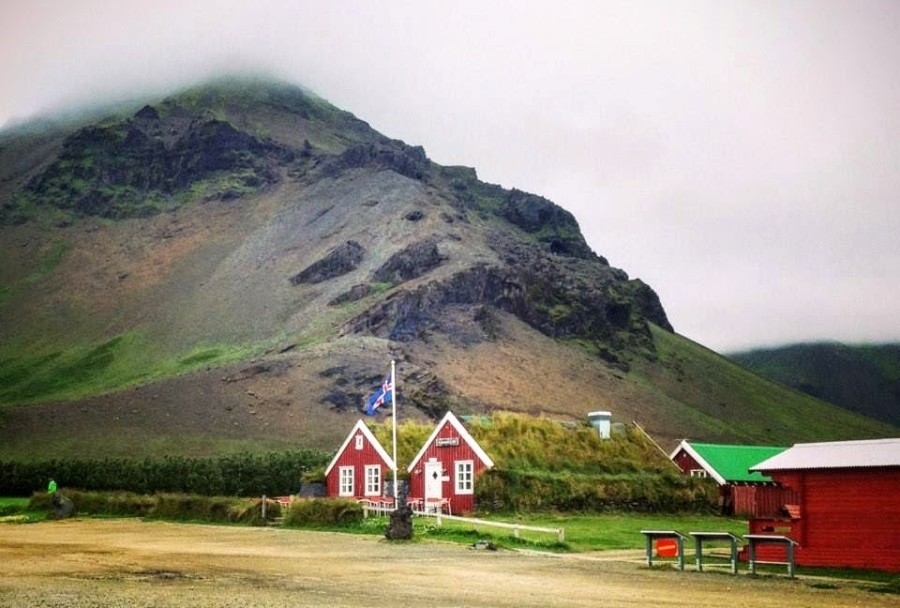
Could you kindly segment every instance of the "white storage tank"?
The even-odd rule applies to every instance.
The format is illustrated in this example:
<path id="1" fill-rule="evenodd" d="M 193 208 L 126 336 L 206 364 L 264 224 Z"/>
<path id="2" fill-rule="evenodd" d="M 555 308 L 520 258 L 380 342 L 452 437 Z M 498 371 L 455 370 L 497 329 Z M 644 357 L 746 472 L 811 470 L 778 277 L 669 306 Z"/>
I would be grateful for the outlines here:
<path id="1" fill-rule="evenodd" d="M 587 413 L 588 421 L 591 426 L 596 429 L 601 439 L 607 439 L 610 437 L 611 421 L 612 414 L 608 411 L 595 411 Z"/>

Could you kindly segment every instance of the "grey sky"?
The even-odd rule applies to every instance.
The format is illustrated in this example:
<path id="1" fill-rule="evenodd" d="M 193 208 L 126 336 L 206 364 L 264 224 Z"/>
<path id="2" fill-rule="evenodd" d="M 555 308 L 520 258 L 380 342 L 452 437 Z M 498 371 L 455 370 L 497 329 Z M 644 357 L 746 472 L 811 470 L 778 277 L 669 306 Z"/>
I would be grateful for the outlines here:
<path id="1" fill-rule="evenodd" d="M 718 351 L 822 338 L 853 342 L 900 341 L 900 2 L 859 0 L 543 2 L 435 1 L 378 2 L 176 1 L 29 0 L 0 6 L 0 124 L 57 108 L 189 83 L 228 69 L 260 69 L 305 86 L 392 137 L 423 147 L 436 163 L 474 166 L 483 180 L 540 194 L 574 212 L 592 249 L 656 289 L 677 331 Z"/>

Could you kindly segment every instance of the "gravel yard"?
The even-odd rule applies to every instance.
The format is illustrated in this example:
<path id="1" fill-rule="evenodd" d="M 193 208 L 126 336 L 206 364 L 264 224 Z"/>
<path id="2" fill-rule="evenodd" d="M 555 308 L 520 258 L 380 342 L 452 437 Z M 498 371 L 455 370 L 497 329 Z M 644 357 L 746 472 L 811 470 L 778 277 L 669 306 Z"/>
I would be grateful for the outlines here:
<path id="1" fill-rule="evenodd" d="M 730 605 L 796 607 L 897 606 L 896 596 L 867 592 L 850 583 L 838 583 L 836 588 L 817 588 L 810 580 L 675 571 L 667 567 L 648 569 L 637 551 L 554 556 L 527 552 L 474 550 L 460 545 L 426 542 L 392 543 L 378 537 L 278 529 L 193 525 L 123 519 L 113 520 L 84 519 L 34 524 L 0 524 L 0 607 L 182 606 L 186 607 L 273 606 L 371 606 L 381 608 L 400 606 L 546 607 L 551 606 L 681 606 L 719 608 Z"/>

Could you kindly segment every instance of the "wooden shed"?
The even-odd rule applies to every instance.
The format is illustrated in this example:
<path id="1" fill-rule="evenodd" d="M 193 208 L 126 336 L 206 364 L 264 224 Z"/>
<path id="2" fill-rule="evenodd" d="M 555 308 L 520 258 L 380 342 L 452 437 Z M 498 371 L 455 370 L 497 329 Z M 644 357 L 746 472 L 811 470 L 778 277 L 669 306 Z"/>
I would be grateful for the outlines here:
<path id="1" fill-rule="evenodd" d="M 806 566 L 851 567 L 900 572 L 900 438 L 887 439 L 799 444 L 751 468 L 798 492 L 797 501 L 787 509 L 791 516 L 780 518 L 752 518 L 749 531 L 754 534 L 779 534 L 788 536 L 799 544 L 795 551 L 796 564 Z"/>
<path id="2" fill-rule="evenodd" d="M 683 440 L 670 455 L 670 459 L 687 475 L 714 479 L 719 486 L 721 513 L 725 515 L 769 516 L 779 515 L 783 505 L 792 503 L 794 498 L 792 491 L 783 487 L 771 478 L 757 471 L 749 471 L 750 467 L 784 451 L 786 447 L 712 444 Z"/>
<path id="3" fill-rule="evenodd" d="M 386 479 L 389 479 L 394 466 L 393 460 L 364 422 L 360 418 L 350 432 L 325 471 L 327 496 L 334 497 L 361 498 L 382 496 Z"/>
<path id="4" fill-rule="evenodd" d="M 473 511 L 475 507 L 474 492 L 476 478 L 484 470 L 493 466 L 493 462 L 451 411 L 446 413 L 408 467 L 409 477 L 409 497 L 423 500 L 423 506 L 443 504 L 451 513 L 463 513 Z"/>

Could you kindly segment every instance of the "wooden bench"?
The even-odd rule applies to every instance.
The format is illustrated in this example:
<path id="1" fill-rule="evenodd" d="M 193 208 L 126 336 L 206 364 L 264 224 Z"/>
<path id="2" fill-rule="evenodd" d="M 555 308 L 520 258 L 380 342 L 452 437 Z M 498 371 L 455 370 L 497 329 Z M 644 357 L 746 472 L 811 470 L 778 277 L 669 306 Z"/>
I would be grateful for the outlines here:
<path id="1" fill-rule="evenodd" d="M 684 541 L 687 537 L 675 530 L 641 530 L 641 533 L 645 535 L 647 543 L 646 545 L 647 549 L 647 563 L 648 567 L 652 567 L 653 559 L 653 544 L 654 540 L 669 539 L 675 540 L 677 549 L 677 563 L 679 570 L 684 570 Z"/>
<path id="2" fill-rule="evenodd" d="M 730 545 L 731 574 L 737 574 L 737 555 L 738 553 L 737 544 L 740 538 L 728 532 L 691 532 L 689 533 L 695 540 L 696 555 L 695 560 L 698 571 L 703 571 L 703 554 L 702 549 L 704 541 L 728 541 Z"/>
<path id="3" fill-rule="evenodd" d="M 743 537 L 748 540 L 749 561 L 750 573 L 755 574 L 756 564 L 767 564 L 786 565 L 789 577 L 793 578 L 795 569 L 794 554 L 794 547 L 800 544 L 786 536 L 776 535 L 748 534 Z M 785 562 L 771 561 L 762 561 L 756 559 L 756 550 L 757 546 L 762 544 L 782 544 L 786 546 L 787 558 Z"/>

